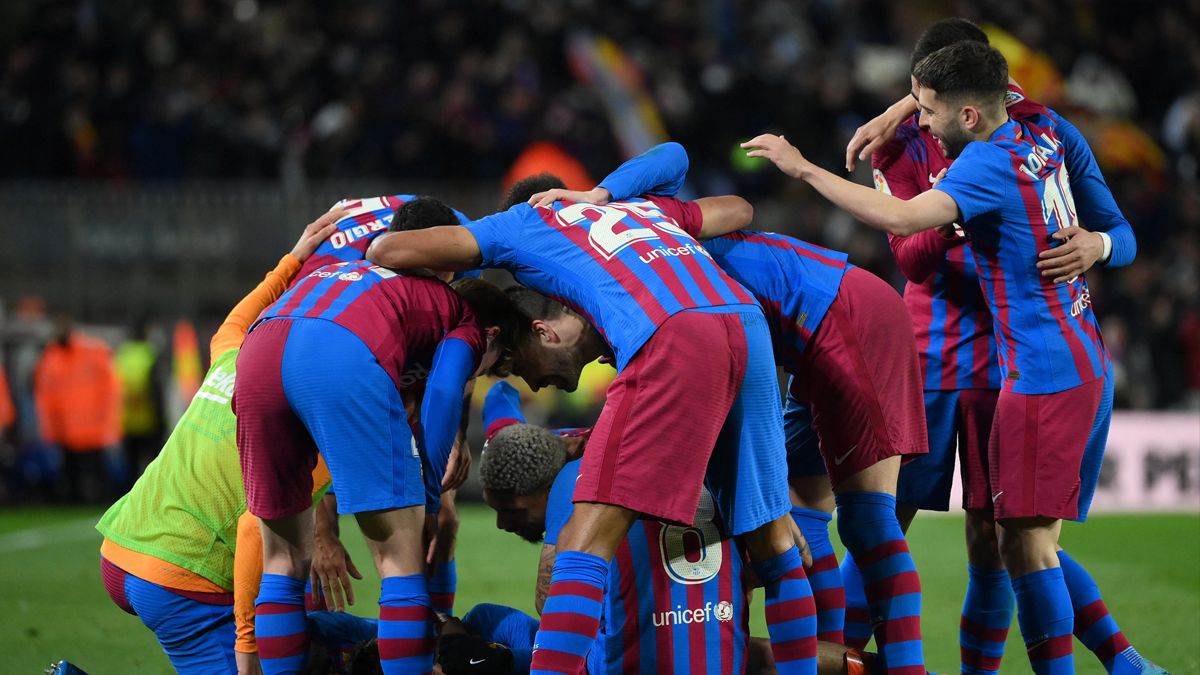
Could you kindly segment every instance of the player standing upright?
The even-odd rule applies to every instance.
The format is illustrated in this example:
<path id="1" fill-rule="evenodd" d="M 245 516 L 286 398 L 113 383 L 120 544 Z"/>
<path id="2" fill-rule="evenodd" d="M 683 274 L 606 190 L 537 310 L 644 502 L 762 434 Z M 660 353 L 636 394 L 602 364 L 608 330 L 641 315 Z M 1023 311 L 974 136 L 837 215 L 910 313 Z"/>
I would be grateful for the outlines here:
<path id="1" fill-rule="evenodd" d="M 958 42 L 927 57 L 915 68 L 922 125 L 933 134 L 944 154 L 957 160 L 935 189 L 905 201 L 850 183 L 811 164 L 781 137 L 764 134 L 744 144 L 752 156 L 768 157 L 787 174 L 809 182 L 823 195 L 869 225 L 892 234 L 908 235 L 959 221 L 970 239 L 985 297 L 993 318 L 1002 383 L 989 444 L 990 486 L 1002 556 L 1013 583 L 1021 628 L 1034 671 L 1040 673 L 1073 672 L 1071 635 L 1075 612 L 1056 548 L 1062 518 L 1084 520 L 1095 486 L 1111 413 L 1111 367 L 1091 305 L 1091 298 L 1084 277 L 1046 279 L 1039 273 L 1038 256 L 1058 244 L 1053 232 L 1077 226 L 1077 213 L 1065 164 L 1065 151 L 1056 131 L 1061 121 L 1047 110 L 1018 122 L 1009 118 L 1004 106 L 1008 80 L 1006 61 L 997 51 L 978 42 Z"/>
<path id="2" fill-rule="evenodd" d="M 521 309 L 531 320 L 533 336 L 518 347 L 513 369 L 535 389 L 549 385 L 574 390 L 584 364 L 608 354 L 619 370 L 590 441 L 575 494 L 576 508 L 560 537 L 551 586 L 533 664 L 534 672 L 572 673 L 580 669 L 597 633 L 601 597 L 610 561 L 639 512 L 683 525 L 692 522 L 707 467 L 718 509 L 733 534 L 744 534 L 758 575 L 766 586 L 768 626 L 778 669 L 782 672 L 814 672 L 816 643 L 812 599 L 790 524 L 782 430 L 768 330 L 762 312 L 751 296 L 703 254 L 696 240 L 644 200 L 624 201 L 651 192 L 674 194 L 688 169 L 686 154 L 678 144 L 664 144 L 648 152 L 667 156 L 665 171 L 646 184 L 634 185 L 622 166 L 601 184 L 604 205 L 563 202 L 535 209 L 524 201 L 536 191 L 563 187 L 558 179 L 523 181 L 510 195 L 510 209 L 467 225 L 385 235 L 372 245 L 367 258 L 398 268 L 470 269 L 481 265 L 508 268 L 520 283 L 571 307 L 566 313 L 554 303 L 527 302 Z"/>

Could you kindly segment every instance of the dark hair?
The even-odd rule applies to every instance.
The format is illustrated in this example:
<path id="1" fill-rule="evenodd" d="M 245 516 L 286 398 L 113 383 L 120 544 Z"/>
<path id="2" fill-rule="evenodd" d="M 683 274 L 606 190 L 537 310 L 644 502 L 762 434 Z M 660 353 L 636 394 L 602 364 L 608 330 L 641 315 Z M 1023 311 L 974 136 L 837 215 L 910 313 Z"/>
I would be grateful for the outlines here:
<path id="1" fill-rule="evenodd" d="M 462 278 L 454 281 L 451 286 L 468 305 L 483 327 L 497 326 L 500 332 L 495 339 L 501 356 L 487 374 L 499 377 L 506 377 L 511 374 L 512 354 L 516 345 L 530 331 L 529 322 L 521 313 L 507 294 L 491 283 L 478 278 Z"/>
<path id="2" fill-rule="evenodd" d="M 934 52 L 961 41 L 971 41 L 990 44 L 986 33 L 975 24 L 965 19 L 955 17 L 939 20 L 928 27 L 920 36 L 911 54 L 910 61 L 910 73 L 914 73 L 919 63 Z"/>
<path id="3" fill-rule="evenodd" d="M 1008 80 L 1007 62 L 998 50 L 982 43 L 971 41 L 961 41 L 936 51 L 922 60 L 912 74 L 921 87 L 932 89 L 938 97 L 956 102 L 969 102 L 989 107 L 994 106 L 1002 107 L 1007 90 Z"/>
<path id="4" fill-rule="evenodd" d="M 438 226 L 458 224 L 458 219 L 454 212 L 447 204 L 436 198 L 427 196 L 422 196 L 407 202 L 396 208 L 389 228 L 392 232 L 418 230 Z"/>
<path id="5" fill-rule="evenodd" d="M 547 190 L 566 187 L 564 181 L 556 175 L 545 172 L 524 178 L 514 183 L 509 189 L 503 198 L 500 206 L 500 210 L 506 210 L 516 204 L 528 201 L 533 195 Z"/>
<path id="6" fill-rule="evenodd" d="M 519 285 L 513 285 L 505 289 L 505 293 L 520 314 L 529 322 L 536 320 L 548 321 L 559 318 L 568 312 L 567 308 L 561 303 L 541 294 Z"/>

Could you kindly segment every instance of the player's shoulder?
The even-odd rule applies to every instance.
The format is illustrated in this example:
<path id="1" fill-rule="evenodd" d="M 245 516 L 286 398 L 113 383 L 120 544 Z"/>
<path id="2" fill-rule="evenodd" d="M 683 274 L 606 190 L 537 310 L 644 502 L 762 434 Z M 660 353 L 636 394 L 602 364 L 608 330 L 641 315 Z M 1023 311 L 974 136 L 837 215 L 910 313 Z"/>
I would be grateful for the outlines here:
<path id="1" fill-rule="evenodd" d="M 872 169 L 887 170 L 906 157 L 915 157 L 919 151 L 919 146 L 924 145 L 925 140 L 922 136 L 916 114 L 907 119 L 897 128 L 895 136 L 872 154 Z"/>

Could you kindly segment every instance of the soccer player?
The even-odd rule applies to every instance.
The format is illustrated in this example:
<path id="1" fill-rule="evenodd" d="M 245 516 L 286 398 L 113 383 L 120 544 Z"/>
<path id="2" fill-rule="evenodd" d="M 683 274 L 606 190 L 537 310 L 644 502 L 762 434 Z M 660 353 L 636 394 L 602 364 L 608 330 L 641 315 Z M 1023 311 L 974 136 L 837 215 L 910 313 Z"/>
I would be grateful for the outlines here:
<path id="1" fill-rule="evenodd" d="M 531 337 L 518 345 L 513 369 L 535 389 L 550 385 L 573 391 L 583 365 L 604 355 L 614 361 L 618 371 L 593 434 L 574 497 L 577 506 L 559 537 L 553 577 L 532 667 L 535 672 L 571 673 L 580 669 L 597 633 L 599 604 L 609 563 L 639 513 L 677 524 L 691 524 L 707 468 L 714 499 L 732 535 L 745 535 L 755 570 L 767 589 L 768 627 L 779 672 L 814 672 L 816 646 L 812 599 L 790 523 L 781 421 L 769 335 L 762 312 L 751 296 L 702 253 L 696 239 L 637 196 L 651 192 L 675 194 L 687 171 L 687 155 L 679 144 L 667 143 L 647 151 L 664 157 L 662 173 L 644 184 L 634 184 L 622 167 L 600 184 L 604 205 L 561 202 L 536 209 L 525 201 L 535 193 L 563 185 L 551 175 L 521 181 L 509 192 L 508 210 L 465 225 L 383 235 L 371 245 L 367 258 L 391 267 L 453 270 L 502 266 L 535 293 L 519 294 L 518 305 L 530 320 Z M 744 225 L 751 214 L 745 209 L 740 219 Z"/>
<path id="2" fill-rule="evenodd" d="M 968 236 L 994 326 L 1002 383 L 989 442 L 990 488 L 1002 558 L 1013 583 L 1021 629 L 1033 669 L 1038 673 L 1073 672 L 1071 633 L 1074 623 L 1072 598 L 1057 545 L 1062 518 L 1084 520 L 1095 488 L 1111 411 L 1111 367 L 1091 305 L 1091 298 L 1084 276 L 1045 278 L 1038 267 L 1039 254 L 1061 243 L 1051 234 L 1077 226 L 1078 213 L 1058 132 L 1061 122 L 1047 110 L 1018 122 L 1010 119 L 1004 106 L 1008 82 L 1007 65 L 998 51 L 978 42 L 963 41 L 934 52 L 915 68 L 922 127 L 929 130 L 945 155 L 956 160 L 935 188 L 906 201 L 849 182 L 814 166 L 780 136 L 762 135 L 744 144 L 750 155 L 770 158 L 781 170 L 814 186 L 821 194 L 872 227 L 903 236 L 958 222 Z M 1089 189 L 1077 195 L 1083 203 L 1097 198 Z M 1102 181 L 1090 189 L 1104 190 Z"/>
<path id="3" fill-rule="evenodd" d="M 725 533 L 710 494 L 704 490 L 693 524 L 684 527 L 651 520 L 636 520 L 610 565 L 598 637 L 586 661 L 588 673 L 747 673 L 775 672 L 768 641 L 749 637 L 748 618 L 750 588 L 743 568 L 744 548 Z M 480 472 L 485 501 L 497 512 L 497 526 L 534 543 L 543 542 L 538 572 L 536 606 L 540 613 L 545 603 L 559 535 L 574 508 L 571 500 L 590 429 L 551 431 L 525 423 L 518 392 L 506 382 L 498 382 L 488 392 L 483 410 L 488 439 Z M 537 621 L 516 609 L 482 604 L 467 614 L 464 621 L 484 637 L 507 645 L 517 658 L 515 672 L 527 672 Z M 848 662 L 856 671 L 864 657 L 832 643 L 818 646 L 819 673 L 844 673 Z"/>
<path id="4" fill-rule="evenodd" d="M 294 247 L 253 291 L 233 309 L 211 341 L 212 368 L 162 450 L 130 491 L 109 508 L 96 526 L 103 535 L 101 566 L 106 590 L 117 606 L 139 617 L 155 634 L 173 667 L 180 673 L 238 672 L 234 654 L 234 565 L 238 516 L 245 510 L 245 498 L 236 453 L 234 416 L 229 404 L 235 375 L 235 361 L 247 329 L 262 309 L 275 301 L 310 254 L 333 230 L 342 213 L 335 209 L 308 225 Z M 329 483 L 323 464 L 316 468 L 314 482 L 318 492 Z"/>
<path id="5" fill-rule="evenodd" d="M 902 467 L 898 495 L 901 522 L 906 530 L 917 509 L 948 510 L 956 447 L 962 461 L 968 566 L 968 586 L 960 622 L 962 673 L 997 673 L 1013 608 L 1012 589 L 998 552 L 987 481 L 987 445 L 1000 382 L 991 318 L 979 286 L 978 275 L 966 238 L 951 228 L 944 237 L 937 229 L 906 237 L 888 236 L 897 261 L 908 282 L 904 293 L 921 353 L 931 453 Z M 1107 191 L 1091 188 L 1087 183 L 1104 181 L 1089 147 L 1077 130 L 1056 115 L 1072 192 L 1095 197 L 1077 202 L 1082 226 L 1055 232 L 1052 237 L 1068 243 L 1040 253 L 1042 276 L 1052 278 L 1083 273 L 1097 261 L 1111 267 L 1129 264 L 1137 251 L 1132 229 Z M 905 116 L 894 138 L 872 154 L 875 188 L 907 200 L 932 188 L 933 180 L 951 164 L 929 132 L 920 128 L 915 113 Z M 1089 606 L 1088 615 L 1076 614 L 1076 633 L 1111 672 L 1130 644 L 1118 630 L 1088 630 L 1108 613 Z M 910 59 L 912 68 L 934 51 L 964 39 L 988 43 L 986 33 L 969 21 L 952 17 L 932 24 L 920 37 Z M 1044 108 L 1026 99 L 1022 90 L 1010 81 L 1005 102 L 1009 116 L 1018 121 L 1039 115 Z M 913 95 L 904 100 L 916 111 L 916 82 Z M 1074 602 L 1080 610 L 1091 603 Z M 843 570 L 854 563 L 846 559 Z"/>
<path id="6" fill-rule="evenodd" d="M 382 577 L 380 651 L 384 672 L 426 672 L 433 666 L 432 623 L 422 538 L 427 494 L 437 495 L 459 427 L 464 391 L 469 379 L 496 366 L 516 324 L 505 296 L 489 283 L 474 279 L 462 280 L 456 289 L 427 274 L 400 274 L 364 261 L 326 264 L 295 284 L 259 317 L 241 352 L 233 405 L 238 417 L 238 442 L 249 510 L 262 521 L 264 570 L 257 606 L 256 630 L 264 673 L 295 672 L 303 665 L 305 636 L 303 592 L 312 554 L 312 511 L 300 495 L 309 489 L 308 470 L 320 450 L 332 473 L 340 513 L 354 513 Z M 418 380 L 409 373 L 427 373 L 416 432 L 410 429 L 405 402 Z M 455 219 L 442 204 L 441 222 Z"/>

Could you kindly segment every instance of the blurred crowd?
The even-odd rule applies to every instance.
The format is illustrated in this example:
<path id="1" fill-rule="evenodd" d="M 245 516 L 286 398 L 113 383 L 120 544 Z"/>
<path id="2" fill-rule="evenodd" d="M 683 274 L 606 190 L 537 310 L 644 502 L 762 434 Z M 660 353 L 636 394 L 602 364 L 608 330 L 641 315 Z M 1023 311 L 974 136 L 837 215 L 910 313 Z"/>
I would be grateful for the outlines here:
<path id="1" fill-rule="evenodd" d="M 646 140 L 678 139 L 692 154 L 692 194 L 736 192 L 774 206 L 759 209 L 760 225 L 848 251 L 855 262 L 900 284 L 883 237 L 857 226 L 800 185 L 741 157 L 735 144 L 762 131 L 781 132 L 823 167 L 842 167 L 844 146 L 854 129 L 908 91 L 908 51 L 926 24 L 944 16 L 965 16 L 983 25 L 1030 96 L 1054 107 L 1085 131 L 1138 238 L 1139 259 L 1127 269 L 1089 273 L 1108 344 L 1119 366 L 1118 405 L 1137 408 L 1200 407 L 1200 84 L 1200 1 L 1158 3 L 1014 0 L 1010 2 L 843 0 L 568 0 L 387 1 L 207 0 L 149 3 L 132 0 L 49 0 L 5 5 L 0 11 L 0 154 L 0 179 L 88 179 L 122 184 L 216 178 L 268 180 L 301 189 L 308 181 L 354 178 L 496 181 L 531 142 L 550 141 L 580 160 L 592 176 L 602 175 Z M 854 178 L 869 183 L 869 166 L 858 166 Z"/>

